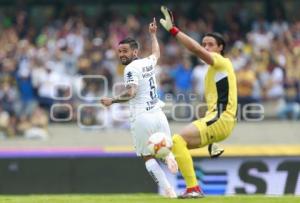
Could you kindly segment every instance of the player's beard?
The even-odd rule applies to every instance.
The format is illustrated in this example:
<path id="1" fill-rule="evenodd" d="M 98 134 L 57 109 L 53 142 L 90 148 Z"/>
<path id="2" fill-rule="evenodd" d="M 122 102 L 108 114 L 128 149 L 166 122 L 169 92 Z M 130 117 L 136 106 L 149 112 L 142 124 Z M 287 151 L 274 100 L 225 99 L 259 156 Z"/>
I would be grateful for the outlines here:
<path id="1" fill-rule="evenodd" d="M 120 60 L 122 64 L 123 65 L 127 65 L 132 62 L 132 58 L 133 60 L 132 56 L 131 58 L 126 57 L 122 57 L 121 59 L 120 57 Z M 125 60 L 124 61 L 124 59 L 125 59 Z"/>

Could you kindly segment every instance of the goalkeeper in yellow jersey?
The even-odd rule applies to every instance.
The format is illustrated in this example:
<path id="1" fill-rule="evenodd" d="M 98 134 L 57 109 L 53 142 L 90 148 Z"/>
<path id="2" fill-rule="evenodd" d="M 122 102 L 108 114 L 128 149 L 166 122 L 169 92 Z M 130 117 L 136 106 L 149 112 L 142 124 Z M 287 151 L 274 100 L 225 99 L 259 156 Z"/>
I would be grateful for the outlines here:
<path id="1" fill-rule="evenodd" d="M 185 180 L 187 187 L 185 193 L 179 197 L 184 198 L 194 198 L 203 197 L 204 195 L 198 184 L 194 170 L 192 158 L 189 149 L 200 148 L 209 145 L 209 149 L 211 149 L 212 144 L 226 139 L 231 133 L 236 123 L 237 101 L 237 92 L 236 79 L 233 67 L 231 61 L 223 56 L 225 47 L 225 42 L 221 34 L 215 33 L 209 33 L 205 34 L 202 40 L 202 44 L 200 44 L 181 31 L 174 24 L 174 20 L 171 11 L 162 5 L 161 10 L 165 18 L 160 20 L 161 25 L 184 46 L 203 61 L 209 65 L 205 80 L 205 96 L 208 108 L 208 109 L 204 118 L 195 121 L 186 126 L 180 133 L 173 136 L 173 146 L 172 150 L 174 154 L 181 172 Z"/>

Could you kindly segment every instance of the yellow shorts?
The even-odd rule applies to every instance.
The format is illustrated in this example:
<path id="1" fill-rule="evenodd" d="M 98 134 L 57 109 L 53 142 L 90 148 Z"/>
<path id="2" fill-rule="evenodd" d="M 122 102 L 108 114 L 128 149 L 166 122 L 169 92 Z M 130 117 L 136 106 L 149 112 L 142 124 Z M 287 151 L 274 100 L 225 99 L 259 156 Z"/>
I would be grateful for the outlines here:
<path id="1" fill-rule="evenodd" d="M 231 133 L 236 123 L 236 119 L 232 116 L 225 112 L 224 111 L 218 119 L 215 114 L 211 114 L 204 117 L 204 118 L 194 121 L 193 123 L 198 129 L 200 133 L 201 141 L 201 143 L 199 147 L 202 147 L 212 143 L 221 141 L 227 138 Z"/>

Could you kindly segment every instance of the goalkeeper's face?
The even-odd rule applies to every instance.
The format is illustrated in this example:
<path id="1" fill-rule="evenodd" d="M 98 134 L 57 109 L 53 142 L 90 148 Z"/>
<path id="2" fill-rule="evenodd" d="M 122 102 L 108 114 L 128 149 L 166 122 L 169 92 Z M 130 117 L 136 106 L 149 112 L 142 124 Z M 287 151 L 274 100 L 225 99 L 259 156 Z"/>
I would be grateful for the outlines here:
<path id="1" fill-rule="evenodd" d="M 137 58 L 137 54 L 138 50 L 136 49 L 132 49 L 129 44 L 120 44 L 118 48 L 118 52 L 120 61 L 123 65 L 127 65 L 132 62 L 133 59 Z"/>
<path id="2" fill-rule="evenodd" d="M 202 41 L 202 45 L 207 51 L 211 52 L 215 52 L 220 54 L 223 49 L 223 45 L 218 45 L 218 44 L 215 38 L 210 36 L 205 36 Z"/>

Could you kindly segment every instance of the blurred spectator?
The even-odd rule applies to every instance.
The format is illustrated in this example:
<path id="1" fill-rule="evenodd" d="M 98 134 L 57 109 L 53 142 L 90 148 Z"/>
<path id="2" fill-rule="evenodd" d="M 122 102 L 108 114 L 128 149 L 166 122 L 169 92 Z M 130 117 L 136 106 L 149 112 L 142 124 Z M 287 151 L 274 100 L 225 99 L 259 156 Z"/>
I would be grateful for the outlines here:
<path id="1" fill-rule="evenodd" d="M 252 32 L 258 33 L 262 31 L 268 31 L 270 29 L 270 25 L 268 21 L 266 19 L 263 14 L 257 14 L 257 18 L 253 21 L 252 26 Z"/>
<path id="2" fill-rule="evenodd" d="M 17 88 L 13 85 L 10 77 L 6 77 L 2 79 L 4 80 L 0 82 L 0 105 L 3 109 L 4 110 L 11 114 L 12 114 L 16 113 L 16 107 L 18 100 L 18 93 Z"/>
<path id="3" fill-rule="evenodd" d="M 23 115 L 19 117 L 18 122 L 16 129 L 17 134 L 21 135 L 25 135 L 25 132 L 31 128 L 31 124 L 29 120 L 29 117 L 28 117 L 24 115 Z"/>
<path id="4" fill-rule="evenodd" d="M 18 36 L 20 39 L 24 39 L 27 35 L 29 22 L 28 15 L 26 11 L 22 10 L 18 11 L 20 12 L 17 12 L 15 20 L 15 27 L 18 34 Z"/>
<path id="5" fill-rule="evenodd" d="M 245 109 L 247 104 L 259 103 L 259 98 L 256 97 L 255 92 L 255 87 L 258 83 L 255 72 L 254 71 L 252 67 L 251 61 L 248 59 L 248 60 L 244 66 L 237 72 L 237 77 L 238 97 L 238 102 L 240 106 L 241 113 L 244 117 L 243 111 L 246 110 L 251 110 L 251 106 L 247 106 L 247 109 Z M 252 115 L 246 115 L 249 116 L 253 117 L 256 115 L 250 114 Z"/>
<path id="6" fill-rule="evenodd" d="M 44 110 L 38 107 L 33 112 L 30 118 L 31 127 L 25 132 L 24 136 L 27 138 L 47 139 L 49 135 L 48 130 L 48 116 Z"/>
<path id="7" fill-rule="evenodd" d="M 285 93 L 284 100 L 278 112 L 278 117 L 281 119 L 285 119 L 290 118 L 294 120 L 298 119 L 300 115 L 300 106 L 298 102 L 297 104 L 297 93 L 299 88 L 298 84 L 294 81 L 290 79 L 287 79 L 284 85 Z"/>
<path id="8" fill-rule="evenodd" d="M 1 105 L 0 107 L 0 139 L 3 139 L 7 137 L 14 137 L 15 133 L 14 134 L 14 129 L 12 127 L 10 120 L 11 119 L 9 113 L 2 109 Z"/>
<path id="9" fill-rule="evenodd" d="M 277 12 L 275 20 L 272 22 L 270 30 L 271 30 L 273 34 L 277 37 L 283 37 L 285 33 L 286 31 L 287 33 L 289 26 L 288 28 L 288 24 L 284 19 L 282 15 L 282 14 Z"/>
<path id="10" fill-rule="evenodd" d="M 19 92 L 20 102 L 18 107 L 17 114 L 20 116 L 24 115 L 27 116 L 31 115 L 31 114 L 33 110 L 37 104 L 34 90 L 33 85 L 31 78 L 31 67 L 32 65 L 31 60 L 28 55 L 29 50 L 29 46 L 28 42 L 24 41 L 24 45 L 20 49 L 18 62 L 16 76 L 16 80 Z"/>
<path id="11" fill-rule="evenodd" d="M 190 101 L 190 94 L 192 91 L 192 71 L 191 62 L 186 58 L 184 59 L 183 59 L 182 63 L 176 64 L 176 65 L 173 70 L 172 69 L 171 75 L 175 82 L 176 94 L 176 100 L 179 102 L 185 102 L 189 103 Z"/>
<path id="12" fill-rule="evenodd" d="M 158 74 L 157 78 L 159 81 L 159 86 L 158 92 L 159 98 L 163 100 L 168 99 L 169 99 L 168 96 L 170 96 L 172 100 L 175 95 L 174 82 L 174 81 L 171 76 L 170 76 L 168 67 L 163 66 L 159 66 L 158 68 L 157 66 L 158 71 L 157 75 Z"/>
<path id="13" fill-rule="evenodd" d="M 25 138 L 32 139 L 47 139 L 49 135 L 48 132 L 48 116 L 45 112 L 45 111 L 38 107 L 36 108 L 35 108 L 32 114 L 29 118 L 25 117 L 21 117 L 20 122 L 18 126 L 18 131 L 23 134 Z"/>
<path id="14" fill-rule="evenodd" d="M 248 58 L 248 57 L 244 52 L 244 43 L 241 41 L 236 41 L 231 51 L 230 52 L 230 56 L 233 66 L 235 70 L 235 71 L 239 71 L 240 69 L 246 65 Z"/>
<path id="15" fill-rule="evenodd" d="M 284 75 L 282 68 L 272 59 L 270 59 L 270 62 L 268 66 L 267 72 L 262 73 L 260 74 L 262 85 L 263 91 L 263 95 L 264 99 L 271 100 L 276 100 L 281 99 L 284 93 L 283 85 Z"/>
<path id="16" fill-rule="evenodd" d="M 83 54 L 84 43 L 83 32 L 82 34 L 84 28 L 82 24 L 79 25 L 73 29 L 66 37 L 67 48 L 71 48 L 73 51 L 75 56 L 78 57 Z"/>
<path id="17" fill-rule="evenodd" d="M 205 92 L 204 93 L 205 85 L 205 78 L 208 67 L 208 65 L 207 65 L 202 62 L 200 62 L 193 70 L 192 76 L 193 86 L 193 92 L 197 95 L 198 99 L 198 101 L 200 101 L 204 102 Z"/>
<path id="18" fill-rule="evenodd" d="M 298 79 L 299 75 L 296 74 L 300 72 L 296 70 L 298 69 L 300 65 L 299 62 L 299 58 L 298 60 L 296 57 L 292 59 L 291 63 L 286 66 L 285 73 L 284 86 L 283 84 L 284 90 L 284 99 L 279 109 L 278 113 L 278 117 L 281 119 L 285 119 L 290 118 L 294 120 L 300 118 L 300 105 L 298 102 L 297 104 L 298 97 L 298 93 L 300 88 L 299 85 L 300 84 Z"/>
<path id="19" fill-rule="evenodd" d="M 258 24 L 256 29 L 250 33 L 249 32 L 248 39 L 251 44 L 252 44 L 254 51 L 254 52 L 258 53 L 262 50 L 266 50 L 269 51 L 271 47 L 271 43 L 274 36 L 272 32 L 270 32 L 264 24 Z"/>
<path id="20" fill-rule="evenodd" d="M 68 75 L 72 76 L 76 75 L 78 70 L 77 69 L 77 63 L 78 57 L 73 53 L 73 49 L 71 48 L 67 48 L 65 52 L 62 53 L 62 62 L 64 63 L 65 73 Z"/>
<path id="21" fill-rule="evenodd" d="M 191 102 L 192 90 L 192 69 L 191 62 L 186 58 L 184 59 L 183 59 L 182 63 L 176 64 L 176 65 L 171 72 L 171 75 L 174 80 L 175 86 L 175 101 L 179 103 L 185 103 L 189 104 Z M 181 106 L 177 106 L 175 114 L 176 114 L 176 117 L 185 118 L 191 118 L 190 115 L 194 112 L 189 112 L 192 110 L 187 106 L 189 105 L 183 105 Z"/>

